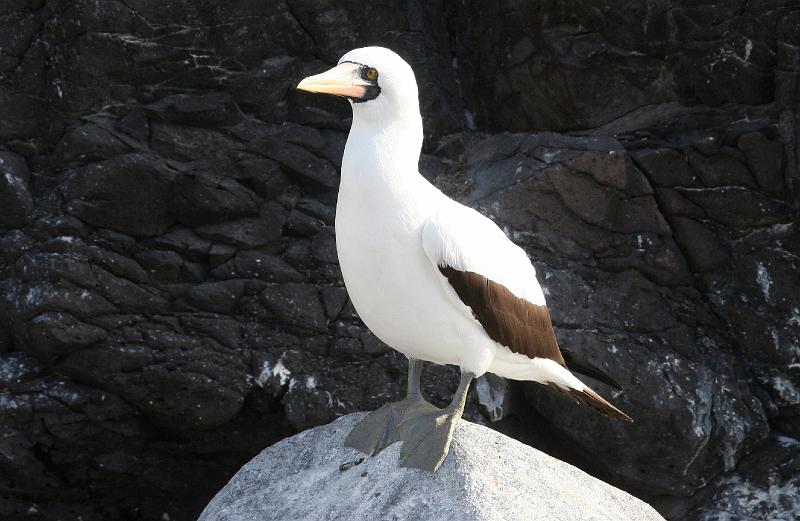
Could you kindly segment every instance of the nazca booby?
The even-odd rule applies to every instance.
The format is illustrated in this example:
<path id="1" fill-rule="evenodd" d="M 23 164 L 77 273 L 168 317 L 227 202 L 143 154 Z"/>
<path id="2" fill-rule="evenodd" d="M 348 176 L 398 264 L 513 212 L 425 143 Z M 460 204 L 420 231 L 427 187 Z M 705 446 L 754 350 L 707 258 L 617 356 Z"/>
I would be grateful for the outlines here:
<path id="1" fill-rule="evenodd" d="M 487 371 L 511 379 L 540 382 L 610 416 L 629 421 L 629 417 L 576 378 L 567 367 L 617 387 L 614 380 L 575 355 L 559 350 L 544 295 L 526 252 L 510 241 L 496 224 L 478 212 L 452 200 L 426 180 L 417 170 L 423 135 L 416 80 L 412 69 L 399 55 L 382 47 L 366 47 L 347 52 L 333 69 L 301 80 L 297 89 L 346 97 L 352 105 L 352 124 L 344 152 L 335 221 L 336 248 L 346 288 L 357 313 L 377 337 L 409 358 L 408 393 L 405 399 L 371 412 L 349 435 L 345 443 L 370 455 L 397 441 L 402 441 L 400 465 L 435 471 L 446 457 L 455 423 L 462 415 L 470 382 Z M 423 399 L 419 384 L 422 361 L 461 366 L 461 381 L 451 404 L 440 410 Z"/>

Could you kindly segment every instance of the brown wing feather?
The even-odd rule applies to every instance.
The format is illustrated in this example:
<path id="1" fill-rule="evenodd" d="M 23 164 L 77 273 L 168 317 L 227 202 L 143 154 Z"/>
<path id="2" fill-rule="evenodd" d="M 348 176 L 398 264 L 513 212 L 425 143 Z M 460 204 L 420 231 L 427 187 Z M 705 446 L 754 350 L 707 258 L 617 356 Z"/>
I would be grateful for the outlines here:
<path id="1" fill-rule="evenodd" d="M 440 271 L 448 280 L 463 303 L 470 307 L 475 317 L 493 340 L 507 347 L 512 351 L 533 358 L 537 357 L 548 358 L 564 366 L 564 359 L 560 351 L 552 326 L 550 315 L 547 306 L 534 304 L 516 296 L 504 286 L 474 272 L 457 270 L 448 266 L 439 267 Z"/>
<path id="2" fill-rule="evenodd" d="M 512 351 L 533 358 L 538 357 L 549 358 L 566 367 L 564 358 L 559 348 L 553 329 L 548 308 L 542 305 L 537 305 L 516 296 L 504 286 L 474 272 L 456 270 L 450 266 L 440 267 L 440 271 L 450 283 L 463 303 L 470 307 L 474 316 L 493 340 L 507 347 Z M 626 421 L 633 421 L 630 417 L 604 399 L 588 387 L 582 390 L 563 388 L 551 383 L 550 387 L 573 398 L 577 403 L 587 405 L 608 416 Z M 597 369 L 601 376 L 605 376 L 615 384 L 613 380 Z"/>

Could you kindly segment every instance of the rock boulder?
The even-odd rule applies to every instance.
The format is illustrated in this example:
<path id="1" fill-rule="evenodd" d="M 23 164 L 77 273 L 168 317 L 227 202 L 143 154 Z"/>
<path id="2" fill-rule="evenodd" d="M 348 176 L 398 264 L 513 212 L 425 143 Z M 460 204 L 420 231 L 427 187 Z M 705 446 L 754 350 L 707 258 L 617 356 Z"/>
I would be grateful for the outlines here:
<path id="1" fill-rule="evenodd" d="M 245 465 L 215 497 L 201 515 L 199 521 L 340 520 L 398 520 L 402 519 L 500 521 L 543 519 L 554 521 L 627 520 L 654 521 L 663 519 L 652 507 L 570 465 L 485 427 L 464 421 L 457 425 L 449 456 L 436 474 L 398 467 L 399 444 L 394 444 L 371 459 L 343 445 L 344 437 L 364 413 L 355 413 L 340 418 L 330 424 L 305 431 L 271 446 Z"/>

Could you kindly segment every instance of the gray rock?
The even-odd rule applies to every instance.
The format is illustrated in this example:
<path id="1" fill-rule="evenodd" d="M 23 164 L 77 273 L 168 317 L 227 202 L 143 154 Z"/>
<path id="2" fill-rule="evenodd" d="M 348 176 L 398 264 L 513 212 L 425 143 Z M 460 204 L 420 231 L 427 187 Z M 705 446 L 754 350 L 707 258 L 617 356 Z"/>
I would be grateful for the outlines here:
<path id="1" fill-rule="evenodd" d="M 426 520 L 503 521 L 541 519 L 556 521 L 624 520 L 649 521 L 664 520 L 652 507 L 572 466 L 489 429 L 461 420 L 456 428 L 450 453 L 437 474 L 397 467 L 400 444 L 395 444 L 371 458 L 343 445 L 344 436 L 364 414 L 351 414 L 324 426 L 312 429 L 280 442 L 265 450 L 243 467 L 215 497 L 200 516 L 199 521 L 342 520 Z"/>

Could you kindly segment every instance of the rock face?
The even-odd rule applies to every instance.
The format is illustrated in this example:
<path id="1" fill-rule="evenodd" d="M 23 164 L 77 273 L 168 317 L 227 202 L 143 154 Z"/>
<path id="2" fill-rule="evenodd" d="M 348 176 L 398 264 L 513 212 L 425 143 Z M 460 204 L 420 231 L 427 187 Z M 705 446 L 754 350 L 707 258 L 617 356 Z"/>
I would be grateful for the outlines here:
<path id="1" fill-rule="evenodd" d="M 392 445 L 372 459 L 343 446 L 344 437 L 364 414 L 351 414 L 325 426 L 311 429 L 277 443 L 246 464 L 214 498 L 200 516 L 199 521 L 237 521 L 366 520 L 421 519 L 427 520 L 502 521 L 544 519 L 556 521 L 658 521 L 663 519 L 652 507 L 628 494 L 594 478 L 574 467 L 485 427 L 462 421 L 457 425 L 450 453 L 437 474 L 397 467 L 400 444 Z"/>
<path id="2" fill-rule="evenodd" d="M 481 378 L 468 403 L 467 416 L 535 446 L 649 502 L 670 519 L 692 521 L 725 516 L 790 518 L 799 501 L 796 483 L 800 429 L 800 181 L 799 174 L 800 10 L 795 2 L 735 2 L 725 5 L 662 0 L 616 2 L 590 8 L 575 0 L 541 2 L 301 0 L 216 2 L 136 0 L 5 0 L 0 11 L 0 520 L 192 520 L 234 472 L 265 447 L 287 436 L 355 411 L 373 409 L 404 392 L 405 361 L 364 329 L 347 298 L 338 269 L 333 229 L 340 162 L 351 114 L 346 102 L 293 90 L 300 78 L 330 66 L 347 50 L 367 44 L 389 45 L 410 61 L 418 76 L 426 135 L 420 170 L 446 192 L 495 219 L 533 258 L 550 303 L 559 341 L 613 375 L 627 390 L 598 389 L 635 418 L 634 425 L 615 424 L 536 385 Z M 457 386 L 457 369 L 427 365 L 422 379 L 425 395 L 441 406 Z"/>

